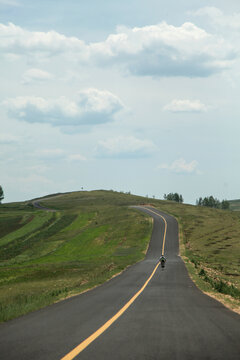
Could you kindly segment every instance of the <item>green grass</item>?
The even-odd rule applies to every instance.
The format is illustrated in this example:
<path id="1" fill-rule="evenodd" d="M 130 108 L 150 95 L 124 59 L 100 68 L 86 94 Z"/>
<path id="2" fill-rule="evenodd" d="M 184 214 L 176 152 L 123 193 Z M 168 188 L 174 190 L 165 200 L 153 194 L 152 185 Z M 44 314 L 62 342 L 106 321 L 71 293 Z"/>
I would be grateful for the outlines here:
<path id="1" fill-rule="evenodd" d="M 5 321 L 47 305 L 70 295 L 76 294 L 102 283 L 131 264 L 143 259 L 151 235 L 152 223 L 147 216 L 127 207 L 128 203 L 135 204 L 137 197 L 111 192 L 86 192 L 72 193 L 57 197 L 52 197 L 48 200 L 42 200 L 43 205 L 57 209 L 57 212 L 49 212 L 33 209 L 26 203 L 4 205 L 4 208 L 0 207 L 0 219 L 7 219 L 14 214 L 20 223 L 24 218 L 31 219 L 22 223 L 21 227 L 0 238 L 0 320 Z"/>
<path id="2" fill-rule="evenodd" d="M 130 208 L 129 205 L 149 203 L 163 211 L 176 217 L 180 225 L 181 233 L 181 253 L 186 262 L 189 272 L 201 289 L 229 295 L 239 307 L 239 291 L 240 287 L 239 266 L 240 213 L 213 209 L 144 198 L 128 194 L 100 190 L 88 192 L 77 192 L 55 195 L 41 199 L 40 203 L 44 206 L 59 210 L 55 212 L 47 212 L 32 208 L 31 202 L 6 204 L 0 206 L 0 321 L 5 321 L 50 304 L 71 295 L 76 294 L 102 283 L 132 264 L 144 258 L 152 230 L 151 218 L 138 211 Z"/>
<path id="3" fill-rule="evenodd" d="M 35 215 L 27 214 L 22 217 L 18 216 L 18 218 L 12 217 L 9 218 L 10 221 L 8 234 L 5 236 L 1 237 L 0 242 L 0 246 L 5 246 L 13 240 L 22 239 L 23 237 L 32 236 L 33 232 L 35 232 L 43 227 L 45 223 L 49 221 L 52 217 L 52 213 L 50 213 L 44 212 L 46 213 L 34 214 Z M 13 231 L 10 232 L 11 226 L 15 226 L 14 225 L 17 227 L 17 230 Z M 3 216 L 1 220 L 5 220 Z M 16 225 L 13 223 L 16 221 Z"/>

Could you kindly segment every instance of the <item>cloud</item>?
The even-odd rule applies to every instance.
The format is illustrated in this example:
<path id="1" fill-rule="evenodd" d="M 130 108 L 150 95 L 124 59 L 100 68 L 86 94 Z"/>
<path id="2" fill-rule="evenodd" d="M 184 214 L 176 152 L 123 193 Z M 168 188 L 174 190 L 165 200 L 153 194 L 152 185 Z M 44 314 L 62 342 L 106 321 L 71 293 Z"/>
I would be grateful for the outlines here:
<path id="1" fill-rule="evenodd" d="M 209 34 L 204 30 L 189 22 L 177 27 L 163 22 L 157 25 L 129 28 L 119 27 L 116 33 L 109 35 L 105 41 L 88 44 L 75 37 L 68 37 L 55 31 L 43 32 L 32 32 L 10 23 L 8 25 L 0 24 L 0 51 L 7 56 L 11 55 L 22 55 L 40 57 L 50 57 L 58 55 L 66 55 L 69 60 L 74 59 L 86 65 L 92 64 L 103 67 L 113 65 L 123 68 L 131 74 L 139 76 L 151 76 L 156 77 L 167 76 L 205 77 L 230 67 L 236 55 L 233 47 L 219 35 Z"/>
<path id="2" fill-rule="evenodd" d="M 193 160 L 188 163 L 187 163 L 185 159 L 181 158 L 176 160 L 171 164 L 162 164 L 157 168 L 164 169 L 169 170 L 169 171 L 177 173 L 195 173 L 200 174 L 200 172 L 198 169 L 198 162 L 195 160 Z"/>
<path id="3" fill-rule="evenodd" d="M 101 48 L 98 44 L 92 44 L 92 52 L 96 48 L 97 50 L 102 49 L 102 53 L 107 58 L 124 63 L 129 72 L 136 75 L 165 76 L 174 76 L 201 77 L 208 76 L 227 67 L 233 55 L 228 44 L 223 41 L 223 39 L 207 33 L 207 32 L 191 23 L 185 23 L 179 27 L 173 26 L 163 22 L 161 24 L 129 29 L 120 28 L 118 34 L 110 35 L 105 42 L 101 44 Z M 97 55 L 100 51 L 96 51 Z"/>
<path id="4" fill-rule="evenodd" d="M 52 79 L 53 77 L 53 75 L 43 70 L 35 68 L 34 68 L 27 70 L 23 75 L 23 84 L 28 84 L 34 82 L 44 82 Z"/>
<path id="5" fill-rule="evenodd" d="M 211 22 L 211 24 L 218 27 L 222 27 L 229 28 L 235 30 L 240 30 L 240 13 L 235 13 L 231 15 L 224 14 L 221 10 L 215 7 L 203 7 L 194 12 L 190 13 L 196 16 L 207 17 L 208 17 Z"/>
<path id="6" fill-rule="evenodd" d="M 120 99 L 115 95 L 107 91 L 103 91 L 96 89 L 88 89 L 77 93 L 77 100 L 71 100 L 65 97 L 63 97 L 56 99 L 47 99 L 40 97 L 27 96 L 25 97 L 18 97 L 5 100 L 3 103 L 7 109 L 9 114 L 11 117 L 31 123 L 48 123 L 54 126 L 58 126 L 65 127 L 69 126 L 94 125 L 101 124 L 113 121 L 115 114 L 124 108 L 124 107 Z"/>
<path id="7" fill-rule="evenodd" d="M 67 37 L 54 31 L 42 32 L 32 32 L 24 29 L 19 26 L 14 25 L 13 23 L 9 23 L 8 25 L 0 24 L 0 47 L 1 51 L 7 54 L 15 54 L 31 56 L 55 56 L 59 54 L 76 52 L 80 55 L 85 49 L 85 45 L 84 42 L 75 37 Z"/>
<path id="8" fill-rule="evenodd" d="M 99 141 L 96 151 L 97 153 L 97 157 L 124 158 L 130 158 L 145 157 L 150 155 L 156 148 L 152 142 L 148 140 L 143 140 L 136 138 L 132 136 L 120 136 L 118 137 L 109 138 L 105 140 Z"/>
<path id="9" fill-rule="evenodd" d="M 172 102 L 168 104 L 164 107 L 164 110 L 174 112 L 203 112 L 207 111 L 207 106 L 202 103 L 198 100 L 191 100 L 185 99 L 187 100 L 174 99 L 176 100 L 172 100 Z"/>

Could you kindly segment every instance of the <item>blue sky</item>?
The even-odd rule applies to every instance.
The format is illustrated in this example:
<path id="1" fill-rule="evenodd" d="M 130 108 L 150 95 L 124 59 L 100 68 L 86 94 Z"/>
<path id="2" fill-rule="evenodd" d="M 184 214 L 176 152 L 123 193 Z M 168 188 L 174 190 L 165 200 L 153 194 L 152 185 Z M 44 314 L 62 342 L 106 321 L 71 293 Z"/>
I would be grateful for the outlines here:
<path id="1" fill-rule="evenodd" d="M 43 1 L 36 3 L 20 0 L 0 0 L 0 67 L 1 71 L 0 94 L 0 156 L 1 167 L 0 182 L 5 192 L 5 201 L 19 201 L 51 193 L 84 189 L 111 189 L 162 198 L 164 193 L 177 191 L 182 194 L 186 202 L 193 203 L 200 196 L 214 195 L 219 198 L 239 199 L 239 162 L 240 158 L 239 143 L 240 126 L 239 115 L 240 65 L 239 61 L 240 5 L 239 1 L 163 1 L 159 0 L 141 1 L 61 1 Z"/>

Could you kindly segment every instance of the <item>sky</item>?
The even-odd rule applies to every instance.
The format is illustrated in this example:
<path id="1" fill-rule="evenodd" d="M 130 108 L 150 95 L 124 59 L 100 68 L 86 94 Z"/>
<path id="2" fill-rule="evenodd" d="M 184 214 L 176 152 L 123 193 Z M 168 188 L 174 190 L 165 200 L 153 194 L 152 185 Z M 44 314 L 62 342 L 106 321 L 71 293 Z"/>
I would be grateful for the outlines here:
<path id="1" fill-rule="evenodd" d="M 4 202 L 21 201 L 53 193 L 81 190 L 109 189 L 163 199 L 164 193 L 177 192 L 183 194 L 184 202 L 194 204 L 198 197 L 212 195 L 220 199 L 240 199 L 239 179 L 240 175 L 240 101 L 240 0 L 147 0 L 88 0 L 44 0 L 37 2 L 26 0 L 0 0 L 0 184 L 3 188 L 5 196 Z"/>

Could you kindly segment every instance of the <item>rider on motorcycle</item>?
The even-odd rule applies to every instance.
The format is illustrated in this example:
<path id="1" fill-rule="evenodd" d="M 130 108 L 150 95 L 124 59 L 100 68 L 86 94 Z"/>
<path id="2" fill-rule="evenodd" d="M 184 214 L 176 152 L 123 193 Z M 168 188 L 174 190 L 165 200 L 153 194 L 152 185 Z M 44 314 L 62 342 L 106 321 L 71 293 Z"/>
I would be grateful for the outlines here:
<path id="1" fill-rule="evenodd" d="M 162 255 L 159 260 L 160 263 L 162 267 L 164 267 L 166 262 L 166 257 L 165 259 L 164 255 Z"/>

